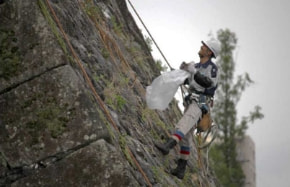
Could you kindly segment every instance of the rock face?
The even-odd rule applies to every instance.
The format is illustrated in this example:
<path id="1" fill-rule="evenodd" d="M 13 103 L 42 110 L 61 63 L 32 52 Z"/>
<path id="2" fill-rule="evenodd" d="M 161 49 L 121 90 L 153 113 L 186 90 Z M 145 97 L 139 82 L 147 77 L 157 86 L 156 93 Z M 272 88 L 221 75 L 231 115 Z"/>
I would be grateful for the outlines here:
<path id="1" fill-rule="evenodd" d="M 174 159 L 177 155 L 178 150 L 174 150 L 165 158 L 155 148 L 153 143 L 167 138 L 181 114 L 176 101 L 172 101 L 169 108 L 162 112 L 150 110 L 146 107 L 145 96 L 145 89 L 160 73 L 161 67 L 155 62 L 143 37 L 127 8 L 125 0 L 35 0 L 31 1 L 17 0 L 5 0 L 0 2 L 0 120 L 0 186 L 108 186 L 216 186 L 214 178 L 210 172 L 201 171 L 197 163 L 197 152 L 194 146 L 185 179 L 180 180 L 170 175 L 167 171 L 176 166 Z"/>

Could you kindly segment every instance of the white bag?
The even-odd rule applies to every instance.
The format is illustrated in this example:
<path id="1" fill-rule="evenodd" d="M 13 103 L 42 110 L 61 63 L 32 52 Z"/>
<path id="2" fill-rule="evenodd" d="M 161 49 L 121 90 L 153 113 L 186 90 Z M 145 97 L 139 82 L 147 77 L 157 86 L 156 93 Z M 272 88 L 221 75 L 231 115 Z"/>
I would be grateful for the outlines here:
<path id="1" fill-rule="evenodd" d="M 168 72 L 164 73 L 153 80 L 152 84 L 146 88 L 146 100 L 147 104 L 150 109 L 156 109 L 163 110 L 167 108 L 169 103 L 170 103 L 178 89 L 178 88 L 185 80 L 187 78 L 190 76 L 190 73 L 186 71 L 182 70 L 175 70 Z"/>

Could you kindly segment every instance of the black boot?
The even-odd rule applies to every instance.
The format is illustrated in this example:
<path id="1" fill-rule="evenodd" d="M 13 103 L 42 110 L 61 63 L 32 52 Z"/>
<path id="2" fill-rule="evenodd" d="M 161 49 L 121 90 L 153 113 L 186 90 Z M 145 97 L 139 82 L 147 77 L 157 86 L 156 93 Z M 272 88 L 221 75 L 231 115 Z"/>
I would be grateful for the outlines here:
<path id="1" fill-rule="evenodd" d="M 187 160 L 180 159 L 179 158 L 177 167 L 173 170 L 172 169 L 171 174 L 179 178 L 179 179 L 183 179 L 185 174 L 186 164 L 187 166 Z"/>
<path id="2" fill-rule="evenodd" d="M 155 145 L 158 150 L 162 152 L 163 155 L 167 155 L 169 153 L 170 149 L 172 149 L 177 143 L 177 141 L 172 138 L 171 138 L 164 144 L 157 144 L 159 143 L 155 144 Z"/>

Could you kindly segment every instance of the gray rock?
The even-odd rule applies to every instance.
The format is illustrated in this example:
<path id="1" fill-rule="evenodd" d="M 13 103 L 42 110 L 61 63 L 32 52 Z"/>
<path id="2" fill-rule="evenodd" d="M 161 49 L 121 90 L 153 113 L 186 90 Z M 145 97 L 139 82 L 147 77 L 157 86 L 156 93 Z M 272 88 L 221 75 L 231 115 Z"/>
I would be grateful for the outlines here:
<path id="1" fill-rule="evenodd" d="M 145 97 L 145 89 L 160 72 L 141 33 L 129 11 L 124 0 L 101 0 L 69 1 L 47 0 L 30 1 L 14 0 L 12 1 L 2 1 L 0 5 L 0 164 L 0 186 L 99 186 L 196 186 L 209 184 L 213 186 L 218 185 L 213 174 L 200 171 L 197 165 L 197 154 L 195 148 L 191 157 L 185 180 L 180 180 L 170 175 L 169 170 L 174 167 L 178 151 L 171 151 L 169 155 L 165 157 L 154 148 L 154 141 L 163 141 L 174 127 L 175 123 L 180 119 L 181 113 L 175 100 L 170 104 L 170 108 L 164 111 L 149 110 L 146 106 Z M 54 11 L 58 21 L 53 16 L 47 1 Z M 58 24 L 59 21 L 67 37 L 65 38 Z"/>

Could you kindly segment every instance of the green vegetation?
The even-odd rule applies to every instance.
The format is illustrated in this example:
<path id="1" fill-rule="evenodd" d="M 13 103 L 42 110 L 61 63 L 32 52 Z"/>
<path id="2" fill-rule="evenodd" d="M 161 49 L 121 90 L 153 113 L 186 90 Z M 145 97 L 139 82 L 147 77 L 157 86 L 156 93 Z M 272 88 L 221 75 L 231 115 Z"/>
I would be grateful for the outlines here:
<path id="1" fill-rule="evenodd" d="M 161 120 L 156 112 L 146 107 L 142 109 L 142 120 L 145 121 L 153 122 L 154 123 L 158 126 L 165 130 L 169 130 L 170 128 L 169 126 L 165 125 L 165 123 Z"/>
<path id="2" fill-rule="evenodd" d="M 152 128 L 151 127 L 150 133 L 152 138 L 156 140 L 159 139 L 160 139 L 160 134 L 159 134 Z"/>
<path id="3" fill-rule="evenodd" d="M 129 45 L 131 46 L 127 47 L 127 49 L 131 54 L 131 55 L 133 58 L 138 64 L 138 65 L 142 65 L 143 61 L 144 58 L 145 60 L 145 57 L 143 53 L 139 47 L 137 46 Z"/>
<path id="4" fill-rule="evenodd" d="M 56 97 L 47 95 L 43 93 L 38 92 L 22 101 L 23 104 L 19 106 L 22 110 L 29 111 L 33 110 L 33 115 L 30 121 L 25 122 L 25 126 L 30 134 L 32 139 L 30 145 L 34 145 L 40 142 L 43 135 L 45 131 L 49 133 L 52 138 L 57 138 L 65 132 L 67 128 L 67 123 L 70 121 L 71 117 L 75 115 L 75 108 L 70 108 L 68 103 L 62 104 L 64 105 L 59 105 L 59 102 Z M 38 105 L 41 100 L 42 105 L 40 106 Z M 34 109 L 34 107 L 38 107 Z"/>
<path id="5" fill-rule="evenodd" d="M 130 151 L 127 145 L 126 138 L 126 136 L 124 135 L 120 135 L 119 138 L 119 145 L 120 145 L 123 152 L 126 158 L 132 166 L 135 166 L 135 163 L 134 163 L 130 154 Z"/>
<path id="6" fill-rule="evenodd" d="M 96 82 L 102 81 L 106 81 L 105 77 L 103 76 L 105 75 L 96 75 L 95 74 L 94 79 Z"/>
<path id="7" fill-rule="evenodd" d="M 17 39 L 15 35 L 14 31 L 10 30 L 11 31 L 0 29 L 0 78 L 3 78 L 7 80 L 12 76 L 16 74 L 19 69 L 21 68 L 20 63 L 21 65 L 21 60 L 18 47 L 17 46 Z"/>
<path id="8" fill-rule="evenodd" d="M 107 59 L 110 57 L 110 54 L 108 50 L 104 47 L 101 49 L 101 53 L 104 58 Z"/>
<path id="9" fill-rule="evenodd" d="M 122 110 L 125 105 L 127 102 L 125 98 L 124 98 L 120 95 L 116 95 L 116 97 L 115 97 L 117 109 Z"/>
<path id="10" fill-rule="evenodd" d="M 68 54 L 68 53 L 65 42 L 61 36 L 58 31 L 57 25 L 56 24 L 50 15 L 49 11 L 48 11 L 46 6 L 44 2 L 42 1 L 44 0 L 38 0 L 38 4 L 44 16 L 48 22 L 52 30 L 52 31 L 56 37 L 61 47 L 67 56 Z"/>
<path id="11" fill-rule="evenodd" d="M 144 36 L 145 40 L 146 43 L 151 53 L 153 51 L 152 46 L 153 42 L 150 37 L 146 36 Z"/>
<path id="12" fill-rule="evenodd" d="M 59 108 L 49 107 L 45 109 L 40 111 L 36 114 L 38 116 L 40 124 L 45 123 L 53 138 L 56 138 L 62 134 L 65 130 L 67 126 L 68 125 L 66 125 L 69 120 L 69 118 L 65 116 L 61 116 L 60 112 L 61 114 L 62 109 Z"/>
<path id="13" fill-rule="evenodd" d="M 154 166 L 153 167 L 152 165 L 151 170 L 153 173 L 157 183 L 161 183 L 162 181 L 162 176 L 166 174 L 165 173 L 162 167 Z"/>
<path id="14" fill-rule="evenodd" d="M 119 92 L 118 88 L 114 86 L 114 83 L 110 83 L 105 89 L 104 91 L 105 97 L 105 103 L 113 109 L 119 111 L 121 111 L 124 107 L 127 102 L 127 101 Z"/>
<path id="15" fill-rule="evenodd" d="M 48 130 L 49 131 L 52 138 L 58 138 L 59 136 L 63 134 L 67 127 L 67 123 L 69 122 L 69 117 L 62 111 L 66 111 L 65 108 L 57 106 L 53 104 L 48 104 L 43 108 L 39 109 L 36 113 L 35 119 L 32 120 L 26 123 L 26 127 L 27 127 L 30 133 L 32 138 L 31 145 L 33 145 L 39 143 L 41 138 L 40 134 L 44 133 L 42 131 Z"/>
<path id="16" fill-rule="evenodd" d="M 103 78 L 104 83 L 105 81 L 106 87 L 104 90 L 105 99 L 105 103 L 113 109 L 117 111 L 122 111 L 124 108 L 127 103 L 128 105 L 128 103 L 127 99 L 123 97 L 122 90 L 128 87 L 129 78 L 120 73 L 120 74 L 114 76 L 117 78 L 113 78 L 113 81 L 111 82 L 108 81 L 110 80 L 106 80 Z"/>
<path id="17" fill-rule="evenodd" d="M 120 36 L 122 33 L 122 26 L 121 26 L 119 22 L 118 24 L 116 17 L 112 16 L 111 20 L 113 25 L 113 29 L 116 34 Z"/>
<path id="18" fill-rule="evenodd" d="M 157 66 L 159 72 L 160 70 L 160 72 L 163 71 L 163 72 L 167 71 L 168 67 L 163 65 L 162 66 L 162 61 L 160 60 L 156 60 L 155 62 Z"/>
<path id="19" fill-rule="evenodd" d="M 237 112 L 236 107 L 242 92 L 253 82 L 247 73 L 243 76 L 238 76 L 237 82 L 234 84 L 234 74 L 235 64 L 233 56 L 233 52 L 237 43 L 237 39 L 234 33 L 233 33 L 227 29 L 218 31 L 218 39 L 221 43 L 221 50 L 220 57 L 217 63 L 219 67 L 220 76 L 219 87 L 216 94 L 216 100 L 213 111 L 214 117 L 214 121 L 220 126 L 221 132 L 219 135 L 219 144 L 213 146 L 210 153 L 210 157 L 212 160 L 211 164 L 213 167 L 218 179 L 223 186 L 234 187 L 243 186 L 244 176 L 240 163 L 237 159 L 236 146 L 236 138 L 243 137 L 247 128 L 247 123 L 254 122 L 254 120 L 263 118 L 263 114 L 259 113 L 261 108 L 257 106 L 254 112 L 250 113 L 249 117 L 244 117 L 240 125 L 237 121 Z"/>
<path id="20" fill-rule="evenodd" d="M 95 6 L 94 2 L 91 0 L 85 0 L 85 3 L 84 1 L 83 6 L 85 11 L 89 16 L 94 18 L 95 19 L 97 20 L 95 21 L 100 21 L 101 17 L 102 17 L 102 13 L 101 9 L 97 6 Z"/>
<path id="21" fill-rule="evenodd" d="M 134 65 L 138 65 L 139 69 L 143 71 L 144 72 L 150 72 L 148 65 L 146 63 L 147 60 L 152 58 L 150 57 L 145 55 L 143 51 L 141 49 L 139 45 L 132 43 L 131 42 L 129 46 L 129 43 L 126 48 L 131 55 L 132 59 L 133 57 Z"/>
<path id="22" fill-rule="evenodd" d="M 98 113 L 100 118 L 102 122 L 104 122 L 106 126 L 112 140 L 116 140 L 116 137 L 114 133 L 111 125 L 108 121 L 106 117 L 105 117 L 103 112 L 99 109 L 97 108 Z"/>
<path id="23" fill-rule="evenodd" d="M 61 35 L 58 30 L 58 28 L 56 24 L 52 18 L 43 0 L 38 0 L 38 4 L 45 18 L 50 26 L 50 27 L 56 38 L 58 42 L 66 56 L 68 60 L 72 63 L 74 62 L 74 58 L 70 55 L 67 49 L 66 43 L 63 39 Z"/>

